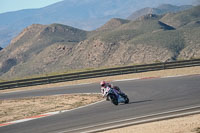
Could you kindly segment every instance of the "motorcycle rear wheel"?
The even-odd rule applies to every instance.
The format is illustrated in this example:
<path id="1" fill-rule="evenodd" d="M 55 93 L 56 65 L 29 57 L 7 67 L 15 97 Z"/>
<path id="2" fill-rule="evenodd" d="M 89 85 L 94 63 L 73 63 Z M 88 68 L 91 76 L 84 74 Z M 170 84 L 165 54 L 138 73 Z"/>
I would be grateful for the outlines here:
<path id="1" fill-rule="evenodd" d="M 129 98 L 127 96 L 125 99 L 125 104 L 128 104 L 129 102 Z"/>

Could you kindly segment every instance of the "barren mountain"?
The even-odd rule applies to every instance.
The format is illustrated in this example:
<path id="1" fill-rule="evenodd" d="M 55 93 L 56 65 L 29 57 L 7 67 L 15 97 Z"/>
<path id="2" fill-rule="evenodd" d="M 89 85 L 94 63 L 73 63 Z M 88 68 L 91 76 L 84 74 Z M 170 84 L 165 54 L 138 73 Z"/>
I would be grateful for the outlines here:
<path id="1" fill-rule="evenodd" d="M 56 60 L 59 56 L 56 51 L 63 50 L 70 50 L 71 47 L 81 41 L 86 39 L 87 35 L 86 31 L 81 30 L 71 27 L 63 25 L 56 24 L 48 25 L 44 25 L 34 24 L 24 29 L 17 37 L 12 40 L 10 45 L 1 51 L 0 56 L 1 61 L 0 62 L 0 74 L 3 74 L 7 72 L 12 73 L 9 75 L 14 75 L 18 73 L 23 73 L 28 74 L 29 73 L 33 73 L 37 74 L 41 72 L 40 70 L 35 70 L 38 69 L 34 67 L 36 67 L 43 69 L 39 64 L 45 65 L 54 64 Z M 46 49 L 52 50 L 54 46 L 58 46 L 54 53 L 48 52 L 49 53 L 51 57 L 48 57 L 48 55 L 41 56 L 39 55 L 46 51 Z M 42 62 L 39 62 L 34 64 L 35 59 L 36 60 L 40 60 Z M 33 63 L 33 67 L 31 64 L 29 63 Z M 60 45 L 63 46 L 61 49 Z"/>
<path id="2" fill-rule="evenodd" d="M 199 36 L 200 32 L 200 17 L 198 14 L 200 10 L 199 5 L 189 10 L 176 13 L 170 14 L 173 19 L 170 22 L 170 24 L 165 22 L 168 14 L 160 16 L 152 14 L 145 15 L 134 21 L 119 19 L 112 19 L 97 30 L 90 32 L 88 32 L 65 25 L 56 24 L 48 25 L 41 25 L 35 24 L 26 28 L 13 40 L 9 46 L 0 51 L 0 73 L 2 78 L 6 79 L 27 77 L 33 75 L 43 74 L 47 73 L 68 71 L 73 69 L 92 68 L 121 65 L 150 63 L 170 61 L 182 59 L 200 58 L 200 40 Z M 178 20 L 185 14 L 187 17 L 186 21 L 182 21 Z M 175 24 L 176 26 L 176 22 L 178 22 L 179 27 L 172 25 Z"/>
<path id="3" fill-rule="evenodd" d="M 58 23 L 75 27 L 80 29 L 89 30 L 94 30 L 102 25 L 112 18 L 126 18 L 133 12 L 139 9 L 143 8 L 147 6 L 157 6 L 163 3 L 169 3 L 173 4 L 178 5 L 192 4 L 192 2 L 187 0 L 176 1 L 172 0 L 154 0 L 154 2 L 147 0 L 140 1 L 136 0 L 63 0 L 56 3 L 42 8 L 36 9 L 26 9 L 12 12 L 8 12 L 0 14 L 0 46 L 4 48 L 8 45 L 13 38 L 19 34 L 21 30 L 28 26 L 36 23 L 39 24 L 47 24 Z"/>
<path id="4" fill-rule="evenodd" d="M 168 13 L 174 13 L 178 12 L 192 8 L 193 7 L 188 5 L 178 6 L 167 4 L 163 4 L 157 7 L 158 8 L 153 8 L 147 7 L 134 12 L 135 13 L 133 13 L 126 19 L 133 20 L 134 20 L 142 16 L 149 14 L 153 14 L 160 15 Z"/>
<path id="5" fill-rule="evenodd" d="M 169 13 L 164 16 L 161 20 L 162 22 L 167 24 L 176 28 L 179 28 L 185 25 L 189 25 L 187 24 L 192 23 L 195 21 L 199 21 L 200 13 L 199 14 L 200 8 L 200 6 L 197 6 L 197 7 L 190 9 L 192 10 L 183 11 L 179 13 L 175 14 L 173 13 Z"/>
<path id="6" fill-rule="evenodd" d="M 118 18 L 114 18 L 112 19 L 105 24 L 101 27 L 96 30 L 99 31 L 104 31 L 111 30 L 115 29 L 124 24 L 130 22 L 129 20 L 122 19 Z"/>

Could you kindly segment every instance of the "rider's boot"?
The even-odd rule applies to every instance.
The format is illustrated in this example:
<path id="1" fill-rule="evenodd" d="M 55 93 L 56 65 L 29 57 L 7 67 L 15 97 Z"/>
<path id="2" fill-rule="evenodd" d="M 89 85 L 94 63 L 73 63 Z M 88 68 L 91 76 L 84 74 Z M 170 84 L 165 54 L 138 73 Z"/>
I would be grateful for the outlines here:
<path id="1" fill-rule="evenodd" d="M 106 101 L 109 101 L 109 97 L 107 95 L 106 97 Z"/>

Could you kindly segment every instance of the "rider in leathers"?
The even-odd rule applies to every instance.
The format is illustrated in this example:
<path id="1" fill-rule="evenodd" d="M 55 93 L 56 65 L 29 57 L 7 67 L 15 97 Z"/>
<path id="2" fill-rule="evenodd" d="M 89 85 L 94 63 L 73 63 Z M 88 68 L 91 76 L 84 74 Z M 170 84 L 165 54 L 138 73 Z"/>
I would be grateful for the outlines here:
<path id="1" fill-rule="evenodd" d="M 111 84 L 107 82 L 103 81 L 100 82 L 101 88 L 101 92 L 104 98 L 106 94 L 106 88 L 109 87 L 116 90 L 117 93 L 123 97 L 124 95 L 124 94 L 120 89 L 119 87 L 115 86 L 114 86 Z M 106 97 L 106 100 L 108 100 L 108 97 Z"/>

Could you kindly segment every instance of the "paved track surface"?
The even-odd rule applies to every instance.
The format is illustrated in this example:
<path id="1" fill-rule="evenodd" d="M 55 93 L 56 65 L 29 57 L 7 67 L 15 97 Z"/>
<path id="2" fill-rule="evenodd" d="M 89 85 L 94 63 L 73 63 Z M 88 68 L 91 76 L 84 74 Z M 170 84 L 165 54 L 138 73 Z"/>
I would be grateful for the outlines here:
<path id="1" fill-rule="evenodd" d="M 200 105 L 200 75 L 196 75 L 192 76 L 187 76 L 170 78 L 152 79 L 125 81 L 114 82 L 114 85 L 120 86 L 124 92 L 128 95 L 131 103 L 126 105 L 122 104 L 115 106 L 108 102 L 104 101 L 97 104 L 93 105 L 83 108 L 59 114 L 26 122 L 0 127 L 0 133 L 61 133 L 68 132 L 72 130 L 89 126 L 126 119 L 152 114 L 193 106 Z M 99 84 L 89 84 L 87 85 L 83 85 L 55 88 L 46 89 L 30 91 L 14 92 L 12 93 L 0 94 L 0 99 L 4 99 L 24 97 L 35 96 L 52 95 L 57 94 L 78 93 L 82 93 L 99 92 Z"/>

